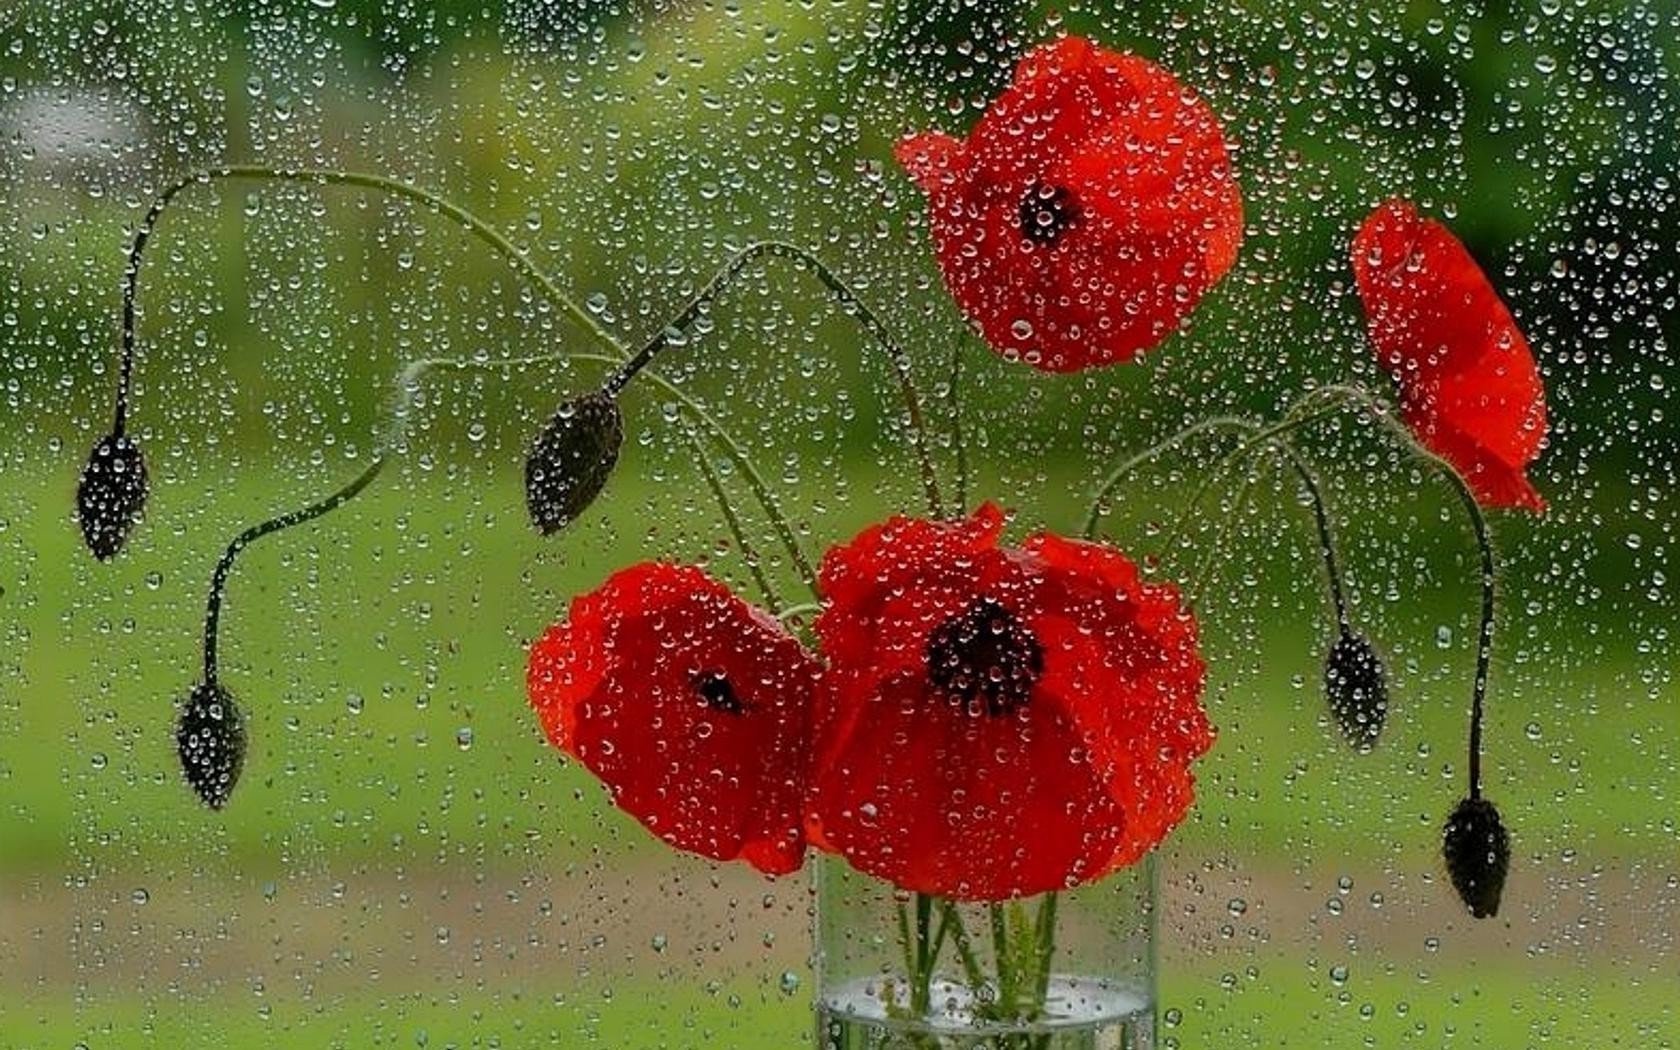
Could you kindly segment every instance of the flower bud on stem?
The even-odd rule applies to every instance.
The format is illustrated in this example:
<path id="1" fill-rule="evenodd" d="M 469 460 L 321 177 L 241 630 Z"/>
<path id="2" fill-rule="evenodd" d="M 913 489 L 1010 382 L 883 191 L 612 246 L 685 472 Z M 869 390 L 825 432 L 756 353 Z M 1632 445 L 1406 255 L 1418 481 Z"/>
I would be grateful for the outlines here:
<path id="1" fill-rule="evenodd" d="M 1337 402 L 1350 403 L 1367 412 L 1412 452 L 1436 467 L 1457 493 L 1471 523 L 1480 555 L 1480 613 L 1468 735 L 1468 792 L 1444 828 L 1443 854 L 1457 891 L 1477 918 L 1495 915 L 1509 860 L 1508 835 L 1495 807 L 1482 797 L 1481 752 L 1486 692 L 1490 674 L 1496 607 L 1494 553 L 1484 514 L 1464 477 L 1449 463 L 1421 445 L 1384 405 L 1359 387 L 1326 384 L 1302 396 L 1277 423 L 1266 426 L 1226 415 L 1201 421 L 1128 458 L 1105 479 L 1092 500 L 1085 528 L 1087 538 L 1094 537 L 1110 495 L 1131 471 L 1200 434 L 1219 429 L 1238 429 L 1250 436 L 1214 464 L 1207 479 L 1193 492 L 1179 521 L 1189 518 L 1226 465 L 1266 443 L 1277 444 L 1285 435 L 1333 411 Z M 1327 518 L 1314 481 L 1303 468 L 1302 477 L 1313 495 L 1318 526 L 1343 634 L 1327 661 L 1327 684 L 1335 708 L 1337 692 L 1364 678 L 1370 684 L 1382 685 L 1382 697 L 1368 687 L 1348 706 L 1355 712 L 1385 706 L 1386 690 L 1377 656 L 1368 641 L 1352 633 L 1335 565 Z M 1349 725 L 1337 714 L 1345 733 Z"/>

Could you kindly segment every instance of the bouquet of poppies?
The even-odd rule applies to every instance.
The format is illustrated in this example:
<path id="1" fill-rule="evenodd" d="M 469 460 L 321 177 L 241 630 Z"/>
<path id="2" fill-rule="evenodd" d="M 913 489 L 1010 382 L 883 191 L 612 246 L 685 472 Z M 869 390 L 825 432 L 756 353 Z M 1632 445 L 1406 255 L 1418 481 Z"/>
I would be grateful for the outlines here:
<path id="1" fill-rule="evenodd" d="M 1003 538 L 1010 518 L 992 502 L 946 512 L 932 468 L 927 466 L 928 516 L 896 516 L 828 549 L 810 582 L 817 613 L 808 638 L 696 567 L 654 561 L 619 570 L 541 637 L 529 653 L 528 695 L 551 742 L 581 760 L 649 830 L 677 848 L 785 874 L 813 847 L 917 897 L 921 913 L 940 917 L 936 943 L 960 942 L 949 901 L 1009 902 L 1074 888 L 1138 861 L 1183 819 L 1194 798 L 1191 764 L 1212 745 L 1195 620 L 1173 584 L 1148 580 L 1124 551 L 1093 536 L 1120 473 L 1099 491 L 1084 538 L 1037 530 L 1016 545 Z M 896 153 L 927 199 L 935 253 L 950 291 L 994 351 L 1038 369 L 1068 371 L 1124 363 L 1168 337 L 1234 263 L 1242 236 L 1242 203 L 1220 127 L 1208 105 L 1155 64 L 1067 37 L 1035 50 L 964 141 L 938 132 L 908 136 Z M 1542 391 L 1534 362 L 1509 313 L 1458 241 L 1403 201 L 1389 201 L 1374 212 L 1353 240 L 1352 264 L 1376 353 L 1402 386 L 1403 437 L 1463 485 L 1480 534 L 1479 505 L 1542 507 L 1524 474 L 1545 429 Z M 1338 722 L 1358 747 L 1375 743 L 1389 702 L 1380 657 L 1350 620 L 1320 488 L 1288 434 L 1346 401 L 1384 423 L 1388 408 L 1351 387 L 1310 392 L 1276 424 L 1230 422 L 1245 450 L 1280 449 L 1313 496 L 1341 632 L 1326 657 L 1326 691 Z M 1482 798 L 1474 743 L 1471 790 L 1446 827 L 1451 875 L 1475 915 L 1495 912 L 1509 848 L 1494 809 Z M 1053 912 L 1022 929 L 1032 976 L 1048 975 L 1055 939 Z M 1019 974 L 980 976 L 1004 1016 L 1031 1016 L 1044 1002 L 1002 992 Z M 912 1000 L 938 960 L 905 921 Z M 569 442 L 587 448 L 600 427 L 583 422 Z M 1477 668 L 1475 727 L 1488 668 Z M 995 958 L 1020 961 L 1024 953 L 1005 945 Z"/>
<path id="2" fill-rule="evenodd" d="M 147 475 L 138 443 L 125 432 L 140 252 L 170 197 L 199 182 L 238 177 L 361 186 L 418 200 L 497 250 L 602 348 L 603 383 L 563 404 L 533 442 L 524 475 L 531 519 L 544 534 L 564 531 L 607 486 L 624 439 L 620 395 L 639 378 L 664 385 L 762 596 L 755 605 L 700 567 L 658 560 L 616 570 L 530 646 L 527 696 L 550 743 L 582 762 L 649 831 L 677 849 L 783 876 L 815 849 L 897 889 L 904 972 L 883 994 L 890 1012 L 926 1016 L 936 967 L 953 956 L 984 1015 L 1002 1021 L 1042 1016 L 1056 961 L 1056 895 L 1138 863 L 1182 820 L 1194 801 L 1193 763 L 1212 746 L 1196 620 L 1180 593 L 1101 536 L 1102 517 L 1131 470 L 1204 436 L 1236 439 L 1217 465 L 1264 453 L 1283 457 L 1310 498 L 1339 629 L 1325 652 L 1324 692 L 1337 724 L 1358 750 L 1376 744 L 1390 702 L 1381 658 L 1346 602 L 1324 492 L 1293 434 L 1331 413 L 1349 409 L 1440 470 L 1460 495 L 1480 547 L 1481 620 L 1471 694 L 1468 791 L 1444 824 L 1443 851 L 1452 882 L 1474 916 L 1495 914 L 1510 857 L 1506 830 L 1481 789 L 1481 729 L 1494 629 L 1494 561 L 1483 508 L 1544 508 L 1525 474 L 1545 435 L 1544 391 L 1527 342 L 1484 273 L 1448 230 L 1399 198 L 1379 205 L 1352 236 L 1351 266 L 1375 357 L 1399 385 L 1399 406 L 1349 384 L 1313 386 L 1277 419 L 1211 418 L 1135 454 L 1099 481 L 1080 536 L 1014 522 L 994 501 L 969 502 L 964 475 L 947 502 L 911 360 L 885 321 L 815 255 L 780 241 L 748 244 L 660 331 L 631 353 L 567 298 L 527 256 L 471 214 L 418 188 L 376 175 L 228 167 L 194 174 L 161 194 L 136 239 L 127 279 L 116 425 L 91 454 L 78 495 L 80 524 L 95 555 L 114 556 L 143 510 Z M 934 131 L 905 137 L 896 157 L 927 198 L 933 252 L 950 293 L 989 347 L 1006 358 L 1051 373 L 1122 365 L 1170 337 L 1235 263 L 1243 237 L 1243 202 L 1222 127 L 1208 102 L 1155 63 L 1067 36 L 1033 49 L 965 139 Z M 761 258 L 786 258 L 817 278 L 892 360 L 928 506 L 890 517 L 810 558 L 739 443 L 699 404 L 652 369 L 746 265 Z M 231 693 L 219 683 L 214 648 L 223 592 L 236 554 L 252 541 L 331 512 L 370 483 L 395 447 L 415 388 L 427 367 L 516 367 L 515 360 L 414 363 L 399 376 L 392 429 L 359 477 L 327 498 L 244 531 L 216 566 L 206 618 L 204 676 L 182 705 L 177 739 L 187 780 L 212 807 L 227 803 L 244 762 L 245 727 Z M 735 459 L 810 595 L 791 602 L 769 580 L 703 449 L 709 439 Z M 991 968 L 977 957 L 967 915 L 978 904 L 991 916 Z"/>

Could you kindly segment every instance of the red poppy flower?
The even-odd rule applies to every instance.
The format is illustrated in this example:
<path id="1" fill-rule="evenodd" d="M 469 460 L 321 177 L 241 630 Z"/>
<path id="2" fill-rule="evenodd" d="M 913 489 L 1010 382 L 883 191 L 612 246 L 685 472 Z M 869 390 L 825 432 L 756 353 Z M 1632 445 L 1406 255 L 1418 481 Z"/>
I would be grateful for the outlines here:
<path id="1" fill-rule="evenodd" d="M 568 619 L 551 627 L 530 650 L 527 693 L 551 743 L 575 756 L 608 786 L 616 803 L 670 845 L 719 860 L 744 859 L 765 873 L 786 873 L 800 866 L 804 847 L 800 811 L 809 760 L 807 729 L 809 706 L 820 668 L 816 660 L 770 615 L 749 605 L 697 568 L 645 562 L 615 573 L 600 589 L 573 600 Z"/>
<path id="2" fill-rule="evenodd" d="M 1194 626 L 1172 587 L 1141 582 L 1135 565 L 1113 548 L 1038 533 L 1017 550 L 998 546 L 1004 515 L 989 503 L 965 521 L 939 522 L 896 517 L 827 552 L 819 575 L 826 606 L 815 624 L 828 662 L 815 733 L 819 752 L 808 805 L 807 832 L 814 844 L 842 854 L 854 867 L 910 890 L 969 900 L 995 900 L 1067 888 L 1099 877 L 1146 854 L 1184 816 L 1194 796 L 1189 763 L 1211 745 L 1212 733 L 1199 701 L 1205 679 Z"/>
<path id="3" fill-rule="evenodd" d="M 1526 477 L 1525 468 L 1537 457 L 1546 428 L 1544 389 L 1529 345 L 1484 273 L 1465 248 L 1441 223 L 1421 217 L 1412 204 L 1395 198 L 1374 209 L 1354 238 L 1351 255 L 1358 291 L 1366 313 L 1368 333 L 1381 363 L 1401 385 L 1403 418 L 1421 443 L 1453 465 L 1466 479 L 1479 502 L 1489 507 L 1518 507 L 1538 512 L 1546 505 Z"/>
<path id="4" fill-rule="evenodd" d="M 1064 372 L 1128 361 L 1167 337 L 1234 263 L 1242 233 L 1242 204 L 1220 125 L 1210 107 L 1165 70 L 1140 57 L 1108 51 L 1083 38 L 1068 37 L 1034 48 L 1017 66 L 1011 86 L 992 103 L 965 141 L 936 131 L 910 135 L 899 144 L 895 155 L 930 200 L 929 220 L 939 265 L 954 297 L 996 351 L 1049 371 Z"/>

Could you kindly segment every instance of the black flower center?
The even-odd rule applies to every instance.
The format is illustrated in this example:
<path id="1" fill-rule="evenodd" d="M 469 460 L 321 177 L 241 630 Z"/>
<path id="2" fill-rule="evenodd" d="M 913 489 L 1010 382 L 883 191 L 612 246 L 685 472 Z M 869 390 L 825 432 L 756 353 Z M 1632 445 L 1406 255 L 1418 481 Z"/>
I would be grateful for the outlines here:
<path id="1" fill-rule="evenodd" d="M 1078 203 L 1068 188 L 1036 181 L 1027 191 L 1019 206 L 1019 217 L 1022 234 L 1031 242 L 1045 246 L 1054 245 L 1068 229 L 1078 221 L 1080 214 Z"/>
<path id="2" fill-rule="evenodd" d="M 693 680 L 695 689 L 710 709 L 733 715 L 743 715 L 746 711 L 746 704 L 736 693 L 723 672 L 714 670 L 700 673 Z"/>
<path id="3" fill-rule="evenodd" d="M 961 613 L 948 618 L 930 634 L 925 650 L 929 679 L 939 692 L 972 710 L 982 705 L 986 714 L 999 717 L 1008 716 L 1029 702 L 1032 688 L 1044 670 L 1043 651 L 1031 631 L 1008 608 L 988 596 L 975 600 Z"/>

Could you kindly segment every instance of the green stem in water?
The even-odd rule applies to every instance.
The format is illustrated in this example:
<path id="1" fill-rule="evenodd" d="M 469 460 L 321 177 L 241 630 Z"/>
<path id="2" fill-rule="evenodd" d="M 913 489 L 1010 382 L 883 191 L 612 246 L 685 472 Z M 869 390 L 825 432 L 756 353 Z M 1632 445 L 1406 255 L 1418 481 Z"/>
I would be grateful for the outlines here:
<path id="1" fill-rule="evenodd" d="M 936 951 L 932 943 L 931 930 L 932 899 L 929 895 L 918 893 L 915 898 L 915 921 L 918 965 L 912 991 L 912 1010 L 917 1017 L 925 1017 L 931 1005 L 931 982 L 936 959 Z"/>
<path id="2" fill-rule="evenodd" d="M 890 358 L 905 404 L 909 425 L 909 436 L 918 461 L 929 510 L 937 519 L 945 516 L 928 438 L 923 403 L 915 384 L 910 357 L 879 316 L 872 311 L 851 288 L 811 252 L 790 243 L 769 240 L 751 242 L 738 252 L 693 296 L 674 320 L 649 339 L 636 353 L 624 361 L 606 383 L 607 393 L 616 394 L 691 325 L 748 263 L 764 255 L 792 260 L 817 277 L 847 314 L 858 321 Z"/>
<path id="3" fill-rule="evenodd" d="M 226 180 L 249 180 L 324 185 L 342 185 L 374 190 L 413 201 L 453 221 L 498 254 L 540 291 L 544 298 L 605 349 L 620 353 L 618 342 L 556 284 L 526 253 L 484 220 L 439 195 L 404 182 L 376 174 L 313 168 L 283 168 L 249 165 L 232 165 L 192 172 L 166 187 L 154 200 L 136 232 L 123 277 L 119 376 L 113 432 L 121 436 L 125 429 L 136 350 L 136 304 L 138 283 L 144 250 L 165 210 L 175 196 L 193 186 Z"/>
<path id="4" fill-rule="evenodd" d="M 1047 999 L 1055 952 L 1056 921 L 1059 898 L 1059 893 L 1051 892 L 1045 895 L 1039 907 L 1036 924 L 1038 965 L 1036 970 L 1037 983 L 1033 1002 L 1038 1011 L 1042 1012 Z"/>
<path id="5" fill-rule="evenodd" d="M 968 984 L 972 993 L 978 997 L 987 985 L 985 975 L 957 905 L 950 900 L 942 899 L 940 905 L 945 920 L 954 932 L 953 939 Z"/>
<path id="6" fill-rule="evenodd" d="M 994 902 L 987 905 L 988 916 L 993 942 L 994 967 L 997 978 L 997 998 L 996 1005 L 1000 1018 L 1011 1018 L 1016 1014 L 1015 970 L 1007 918 L 1003 904 Z"/>

